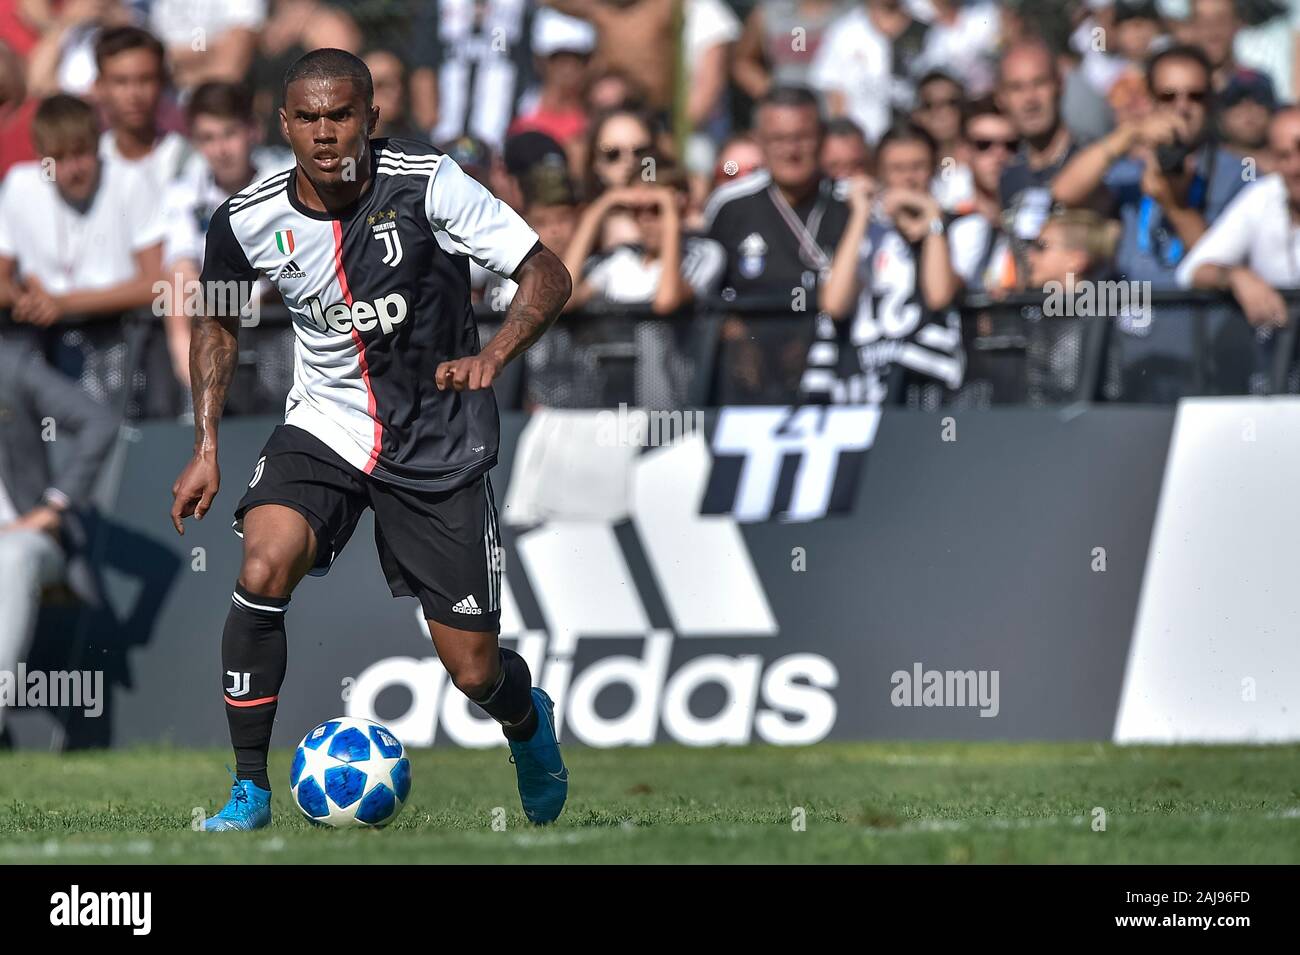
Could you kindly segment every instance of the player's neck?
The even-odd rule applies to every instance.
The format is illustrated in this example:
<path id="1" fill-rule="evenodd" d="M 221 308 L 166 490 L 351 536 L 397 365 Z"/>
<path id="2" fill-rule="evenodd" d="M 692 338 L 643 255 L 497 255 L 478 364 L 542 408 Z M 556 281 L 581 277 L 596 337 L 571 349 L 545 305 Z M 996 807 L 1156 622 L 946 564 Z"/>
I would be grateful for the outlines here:
<path id="1" fill-rule="evenodd" d="M 363 176 L 351 181 L 343 181 L 332 187 L 318 185 L 309 178 L 301 166 L 296 167 L 295 184 L 298 198 L 305 208 L 317 212 L 334 214 L 351 206 L 364 194 L 372 179 L 368 159 L 361 164 L 364 171 Z"/>

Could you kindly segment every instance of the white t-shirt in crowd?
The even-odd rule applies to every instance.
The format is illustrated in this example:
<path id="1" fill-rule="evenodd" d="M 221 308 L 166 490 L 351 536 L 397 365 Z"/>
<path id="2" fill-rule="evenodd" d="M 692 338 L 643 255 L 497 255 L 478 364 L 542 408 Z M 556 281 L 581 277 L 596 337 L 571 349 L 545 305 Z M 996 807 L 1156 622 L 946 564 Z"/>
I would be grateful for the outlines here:
<path id="1" fill-rule="evenodd" d="M 198 30 L 204 31 L 209 40 L 234 28 L 259 29 L 266 20 L 267 12 L 265 0 L 152 0 L 149 10 L 149 29 L 167 46 L 193 44 Z"/>
<path id="2" fill-rule="evenodd" d="M 84 214 L 72 207 L 59 194 L 55 183 L 46 178 L 40 162 L 26 162 L 13 165 L 0 188 L 0 255 L 16 260 L 19 275 L 36 277 L 50 294 L 107 288 L 131 280 L 138 274 L 134 254 L 162 241 L 164 229 L 157 202 L 146 194 L 141 180 L 105 163 L 101 167 L 101 178 L 95 196 Z"/>
<path id="3" fill-rule="evenodd" d="M 622 245 L 589 262 L 584 274 L 584 281 L 592 287 L 594 300 L 624 304 L 644 304 L 652 302 L 659 286 L 662 273 L 662 260 L 646 262 L 643 250 L 636 245 Z M 717 290 L 726 262 L 726 255 L 721 245 L 714 240 L 689 235 L 682 240 L 681 275 L 699 297 Z"/>
<path id="4" fill-rule="evenodd" d="M 213 213 L 231 195 L 218 185 L 201 153 L 192 153 L 180 174 L 167 188 L 163 202 L 163 219 L 166 225 L 162 262 L 164 269 L 169 269 L 181 260 L 190 260 L 202 264 L 208 223 Z M 282 149 L 265 148 L 254 150 L 251 157 L 254 173 L 252 183 L 295 165 L 292 153 Z"/>
<path id="5" fill-rule="evenodd" d="M 1276 288 L 1300 288 L 1300 228 L 1292 223 L 1283 178 L 1278 174 L 1271 174 L 1246 187 L 1229 203 L 1180 264 L 1176 276 L 1179 286 L 1190 287 L 1195 270 L 1204 263 L 1225 266 L 1246 266 Z"/>
<path id="6" fill-rule="evenodd" d="M 832 23 L 825 32 L 810 69 L 810 84 L 824 93 L 838 91 L 844 98 L 846 115 L 861 128 L 871 143 L 877 142 L 890 125 L 893 96 L 893 58 L 891 41 L 872 24 L 864 8 L 860 5 Z"/>
<path id="7" fill-rule="evenodd" d="M 994 59 L 1001 39 L 1001 11 L 997 3 L 980 0 L 958 8 L 956 20 L 950 23 L 920 16 L 930 27 L 917 69 L 920 74 L 932 70 L 941 70 L 963 82 L 968 100 L 990 93 L 995 83 Z"/>
<path id="8" fill-rule="evenodd" d="M 180 173 L 191 154 L 190 146 L 185 137 L 178 132 L 170 131 L 163 134 L 149 154 L 139 159 L 127 159 L 120 153 L 112 130 L 105 130 L 100 136 L 99 153 L 105 163 L 118 166 L 131 175 L 142 177 L 151 188 L 156 201 L 160 202 L 166 188 Z"/>

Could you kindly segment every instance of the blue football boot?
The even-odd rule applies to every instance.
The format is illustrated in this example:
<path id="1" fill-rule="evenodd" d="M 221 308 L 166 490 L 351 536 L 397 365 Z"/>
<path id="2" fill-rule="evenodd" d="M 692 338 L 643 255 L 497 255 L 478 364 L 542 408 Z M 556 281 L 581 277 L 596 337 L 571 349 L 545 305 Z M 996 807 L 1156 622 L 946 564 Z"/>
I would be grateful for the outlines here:
<path id="1" fill-rule="evenodd" d="M 269 827 L 271 822 L 270 791 L 262 789 L 250 780 L 240 780 L 236 778 L 228 801 L 221 811 L 204 822 L 203 831 L 246 831 Z"/>
<path id="2" fill-rule="evenodd" d="M 516 766 L 518 786 L 522 805 L 527 818 L 535 824 L 542 825 L 552 822 L 560 815 L 567 797 L 569 775 L 561 756 L 555 730 L 553 713 L 554 703 L 545 691 L 535 687 L 531 691 L 538 718 L 538 726 L 533 736 L 525 741 L 510 740 L 511 760 Z"/>

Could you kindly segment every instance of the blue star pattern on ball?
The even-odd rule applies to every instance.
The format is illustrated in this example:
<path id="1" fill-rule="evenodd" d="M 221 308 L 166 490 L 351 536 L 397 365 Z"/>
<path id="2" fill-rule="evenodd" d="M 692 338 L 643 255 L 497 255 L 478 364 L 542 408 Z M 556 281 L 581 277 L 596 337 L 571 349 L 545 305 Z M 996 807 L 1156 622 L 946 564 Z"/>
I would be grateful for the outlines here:
<path id="1" fill-rule="evenodd" d="M 307 818 L 314 823 L 334 827 L 373 827 L 387 825 L 399 814 L 409 794 L 411 781 L 410 764 L 401 741 L 382 725 L 360 718 L 342 717 L 324 722 L 307 734 L 295 752 L 290 771 L 290 786 L 295 802 Z"/>

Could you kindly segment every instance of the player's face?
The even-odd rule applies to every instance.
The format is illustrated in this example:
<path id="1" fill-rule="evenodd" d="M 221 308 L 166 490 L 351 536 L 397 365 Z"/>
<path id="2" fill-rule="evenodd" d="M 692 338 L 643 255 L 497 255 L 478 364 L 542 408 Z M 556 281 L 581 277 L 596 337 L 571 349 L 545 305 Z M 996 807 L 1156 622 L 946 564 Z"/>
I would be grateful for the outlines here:
<path id="1" fill-rule="evenodd" d="M 130 49 L 109 57 L 95 82 L 96 97 L 105 109 L 111 126 L 129 129 L 145 129 L 154 123 L 162 88 L 162 69 L 157 57 L 147 49 Z"/>
<path id="2" fill-rule="evenodd" d="M 1034 49 L 1022 49 L 1011 54 L 1003 64 L 998 92 L 999 107 L 1009 117 L 1022 137 L 1033 138 L 1045 135 L 1055 127 L 1057 120 L 1057 82 L 1050 57 L 1042 51 Z"/>
<path id="3" fill-rule="evenodd" d="M 378 118 L 378 109 L 367 109 L 365 100 L 350 80 L 337 78 L 305 78 L 289 84 L 281 114 L 282 130 L 298 162 L 313 183 L 328 189 L 359 180 L 361 165 L 367 154 L 368 139 Z"/>
<path id="4" fill-rule="evenodd" d="M 228 188 L 236 188 L 244 184 L 250 171 L 250 157 L 255 135 L 254 128 L 240 120 L 200 114 L 194 118 L 191 130 L 191 137 L 194 145 L 207 162 L 218 184 Z"/>

